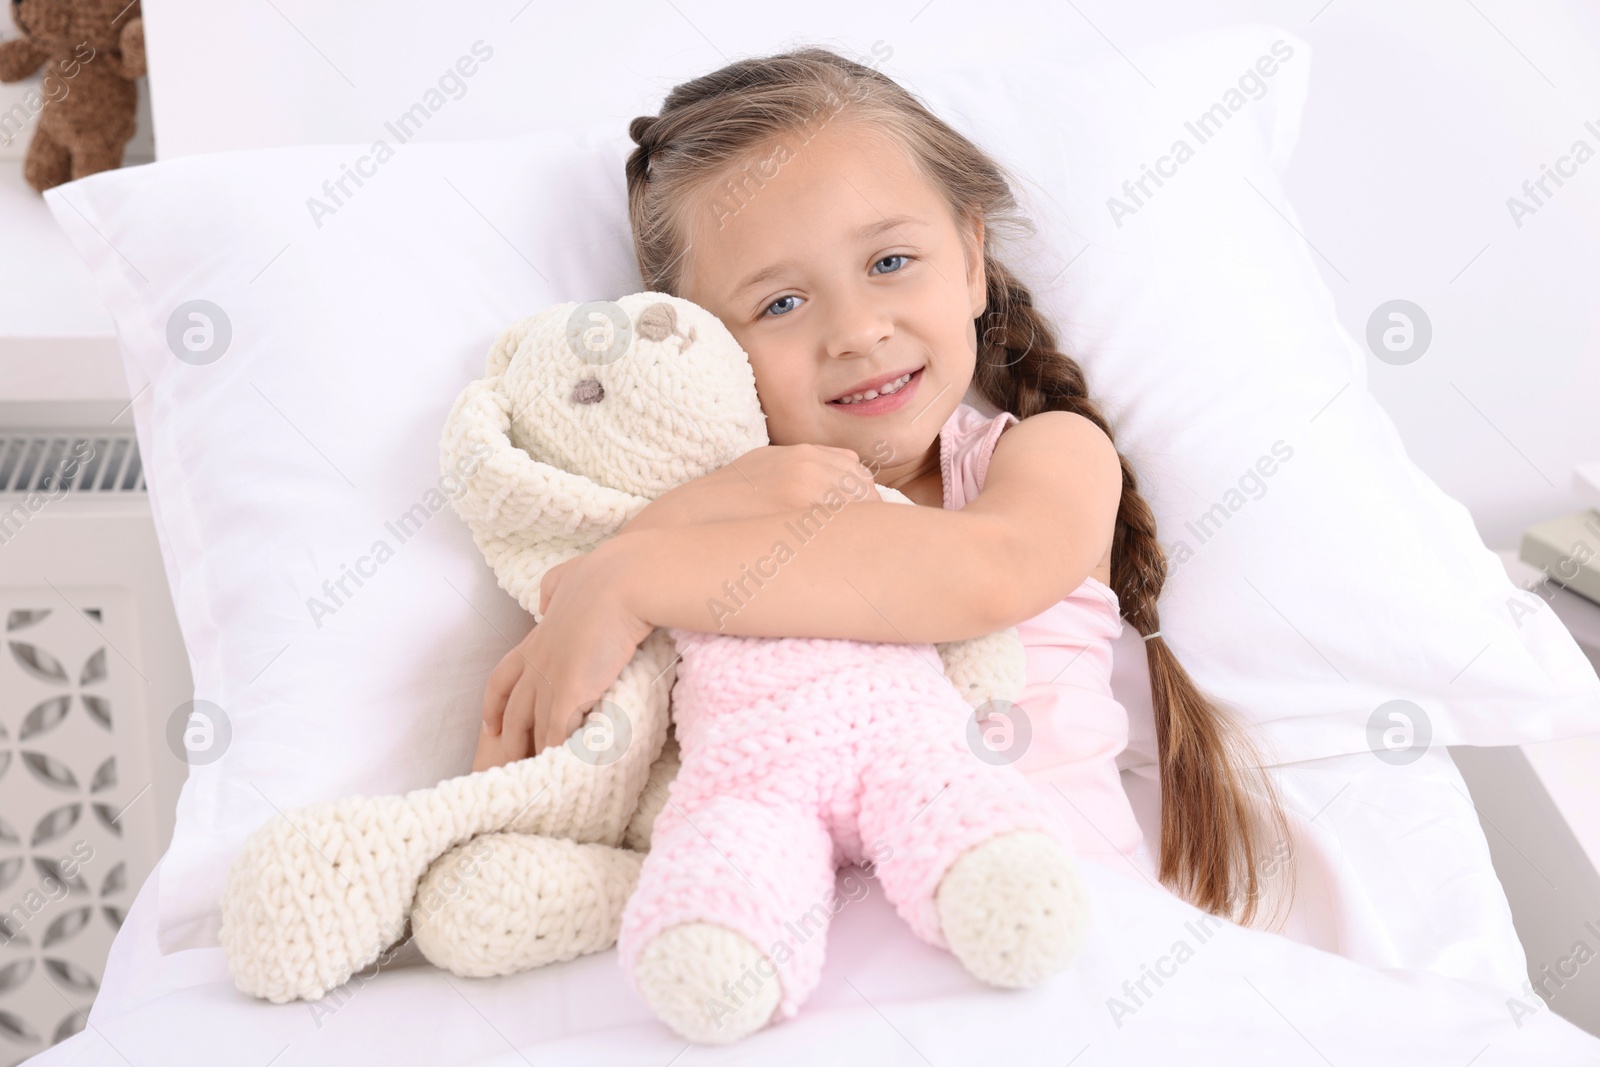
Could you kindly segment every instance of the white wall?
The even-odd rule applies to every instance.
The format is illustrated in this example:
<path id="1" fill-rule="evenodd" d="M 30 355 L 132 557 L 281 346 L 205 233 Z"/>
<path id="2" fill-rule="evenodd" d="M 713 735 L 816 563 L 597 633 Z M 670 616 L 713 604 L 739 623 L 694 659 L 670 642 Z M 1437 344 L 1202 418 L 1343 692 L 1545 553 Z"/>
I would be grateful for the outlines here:
<path id="1" fill-rule="evenodd" d="M 1414 364 L 1394 367 L 1369 357 L 1371 386 L 1393 416 L 1415 461 L 1472 511 L 1490 547 L 1514 546 L 1523 526 L 1579 507 L 1570 484 L 1573 463 L 1600 457 L 1600 332 L 1593 307 L 1600 284 L 1600 157 L 1590 162 L 1519 228 L 1505 202 L 1581 137 L 1600 152 L 1600 13 L 1580 0 L 1411 0 L 1403 5 L 1376 0 L 1078 0 L 1075 7 L 1054 2 L 917 0 L 876 5 L 840 0 L 768 8 L 730 0 L 554 5 L 541 0 L 450 5 L 292 0 L 223 6 L 209 0 L 145 0 L 158 142 L 162 156 L 300 142 L 370 141 L 479 39 L 495 53 L 424 130 L 428 139 L 498 136 L 542 126 L 580 127 L 652 112 L 670 85 L 740 56 L 818 40 L 867 53 L 876 41 L 893 52 L 882 68 L 892 76 L 926 65 L 1018 56 L 1069 59 L 1194 29 L 1248 20 L 1279 23 L 1312 44 L 1312 85 L 1305 122 L 1287 184 L 1346 326 L 1359 339 L 1377 305 L 1401 296 L 1419 304 L 1433 321 L 1433 346 Z"/>

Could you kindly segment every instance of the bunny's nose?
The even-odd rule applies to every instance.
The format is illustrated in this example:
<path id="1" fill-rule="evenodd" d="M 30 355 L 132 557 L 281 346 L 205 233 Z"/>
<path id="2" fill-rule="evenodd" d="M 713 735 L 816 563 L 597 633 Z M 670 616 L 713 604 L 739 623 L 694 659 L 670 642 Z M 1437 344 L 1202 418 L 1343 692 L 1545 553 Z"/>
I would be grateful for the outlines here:
<path id="1" fill-rule="evenodd" d="M 596 379 L 590 378 L 581 380 L 575 385 L 570 397 L 572 402 L 582 404 L 590 404 L 599 402 L 604 398 L 605 394 L 602 384 Z"/>

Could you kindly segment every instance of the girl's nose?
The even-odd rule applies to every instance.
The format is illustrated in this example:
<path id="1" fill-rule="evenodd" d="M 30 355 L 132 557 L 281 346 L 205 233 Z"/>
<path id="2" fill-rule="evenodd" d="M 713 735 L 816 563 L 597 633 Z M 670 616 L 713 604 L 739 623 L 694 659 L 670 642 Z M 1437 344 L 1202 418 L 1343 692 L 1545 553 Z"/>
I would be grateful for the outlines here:
<path id="1" fill-rule="evenodd" d="M 893 334 L 892 320 L 883 302 L 870 293 L 852 292 L 833 297 L 834 310 L 829 319 L 829 331 L 828 348 L 830 355 L 842 358 L 871 354 Z"/>

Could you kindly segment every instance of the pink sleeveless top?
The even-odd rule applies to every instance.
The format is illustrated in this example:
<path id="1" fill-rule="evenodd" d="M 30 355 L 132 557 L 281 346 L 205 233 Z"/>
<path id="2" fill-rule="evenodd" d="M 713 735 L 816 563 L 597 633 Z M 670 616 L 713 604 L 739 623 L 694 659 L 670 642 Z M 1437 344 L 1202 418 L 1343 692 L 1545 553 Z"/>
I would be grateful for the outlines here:
<path id="1" fill-rule="evenodd" d="M 1017 627 L 1027 658 L 1027 685 L 1019 702 L 1020 712 L 995 751 L 1020 751 L 1013 764 L 1057 804 L 1073 833 L 1080 856 L 1127 872 L 1124 857 L 1133 862 L 1143 836 L 1121 784 L 1116 759 L 1128 743 L 1128 716 L 1111 691 L 1112 643 L 1124 628 L 1116 592 L 1092 575 L 1066 597 Z M 940 443 L 944 509 L 961 509 L 981 492 L 992 453 L 1002 432 L 1019 421 L 1007 411 L 991 419 L 963 401 L 941 428 Z"/>

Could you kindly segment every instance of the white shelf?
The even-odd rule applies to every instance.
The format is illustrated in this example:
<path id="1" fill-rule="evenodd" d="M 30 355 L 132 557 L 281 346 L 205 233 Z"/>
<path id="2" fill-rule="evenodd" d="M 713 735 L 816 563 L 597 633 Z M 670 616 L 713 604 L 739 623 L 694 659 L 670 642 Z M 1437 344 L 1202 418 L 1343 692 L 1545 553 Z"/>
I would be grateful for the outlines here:
<path id="1" fill-rule="evenodd" d="M 90 273 L 69 244 L 40 195 L 23 181 L 20 160 L 0 160 L 0 291 L 5 294 L 0 303 L 0 397 L 7 401 L 66 401 L 127 399 L 128 392 L 121 364 L 113 321 L 96 298 Z"/>
<path id="2" fill-rule="evenodd" d="M 1521 749 L 1595 867 L 1600 870 L 1600 772 L 1600 734 L 1526 746 Z M 1600 666 L 1600 605 L 1552 584 L 1539 595 L 1549 595 L 1551 607 L 1592 662 Z M 1540 580 L 1543 573 L 1520 560 L 1515 549 L 1497 552 L 1513 583 L 1524 589 Z"/>

